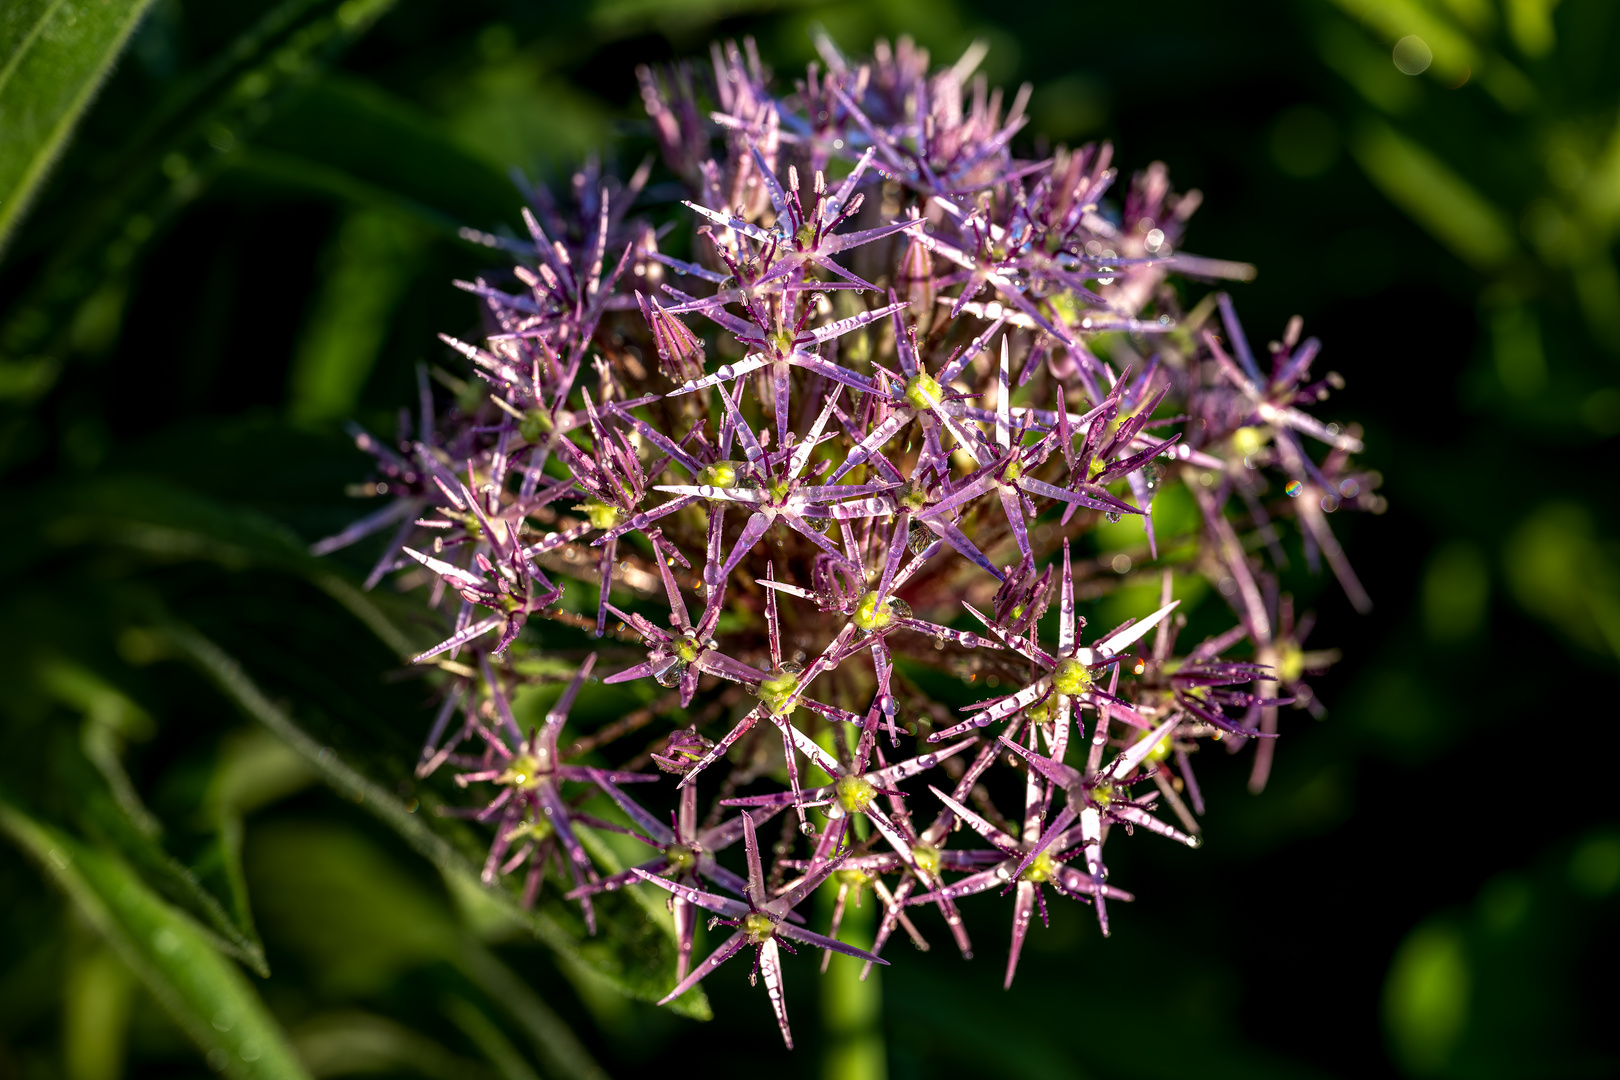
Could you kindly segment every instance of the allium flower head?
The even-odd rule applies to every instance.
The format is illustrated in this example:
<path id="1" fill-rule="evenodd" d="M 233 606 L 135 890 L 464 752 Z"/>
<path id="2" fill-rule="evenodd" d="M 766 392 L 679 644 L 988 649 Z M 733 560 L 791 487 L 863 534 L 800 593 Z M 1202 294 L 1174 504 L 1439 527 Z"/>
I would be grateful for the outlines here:
<path id="1" fill-rule="evenodd" d="M 1264 786 L 1284 704 L 1322 710 L 1303 678 L 1334 658 L 1301 646 L 1310 624 L 1276 582 L 1290 549 L 1329 566 L 1358 607 L 1367 600 L 1328 524 L 1333 512 L 1382 508 L 1376 477 L 1353 466 L 1358 433 L 1314 414 L 1340 377 L 1312 375 L 1323 348 L 1291 322 L 1262 369 L 1227 296 L 1196 283 L 1253 277 L 1253 268 L 1183 251 L 1198 192 L 1177 193 L 1159 163 L 1122 182 L 1106 143 L 1020 157 L 1028 87 L 1008 100 L 976 74 L 981 48 L 940 69 L 908 40 L 854 59 L 821 37 L 818 62 L 791 84 L 775 80 L 750 42 L 715 47 L 708 63 L 638 71 L 643 100 L 667 171 L 688 189 L 673 219 L 643 220 L 650 163 L 621 185 L 588 163 L 565 200 L 525 187 L 524 236 L 467 235 L 517 262 L 460 285 L 480 304 L 478 340 L 443 339 L 470 375 L 433 374 L 459 391 L 457 408 L 442 409 L 424 370 L 416 418 L 391 442 L 357 432 L 393 502 L 316 548 L 322 553 L 394 529 L 368 584 L 401 570 L 443 615 L 443 640 L 415 659 L 436 669 L 444 697 L 420 770 L 454 761 L 459 783 L 495 792 L 473 815 L 495 828 L 485 879 L 528 866 L 522 897 L 532 903 L 550 864 L 594 927 L 591 898 L 645 884 L 668 893 L 678 946 L 669 1001 L 748 946 L 789 1045 L 780 952 L 793 941 L 875 962 L 897 929 L 926 947 L 918 904 L 937 908 L 964 957 L 972 948 L 957 902 L 980 893 L 1013 894 L 1007 985 L 1046 889 L 1093 906 L 1106 935 L 1109 903 L 1132 899 L 1106 876 L 1108 838 L 1143 828 L 1196 848 L 1204 805 L 1191 757 L 1209 741 L 1257 746 L 1250 785 Z M 608 682 L 641 694 L 645 707 L 563 747 L 558 733 L 599 657 Z M 520 731 L 510 707 L 538 649 L 577 670 L 542 727 Z M 655 849 L 630 870 L 599 876 L 577 832 L 617 826 Z M 871 891 L 883 914 L 869 951 L 837 941 L 843 910 Z M 1197 619 L 1230 625 L 1177 655 L 1195 574 L 1214 585 Z M 629 759 L 631 732 L 667 723 L 641 757 L 672 778 L 567 761 Z M 808 931 L 796 909 L 824 883 L 839 892 L 830 934 Z M 699 907 L 735 930 L 706 961 L 689 963 Z M 1016 774 L 1025 794 L 1021 822 L 1000 815 L 992 791 Z M 1168 544 L 1154 518 L 1169 499 L 1198 527 Z M 979 698 L 956 710 L 929 696 L 944 678 Z M 1122 612 L 1109 594 L 1131 582 L 1160 597 Z M 595 793 L 629 824 L 611 825 L 579 809 Z M 756 831 L 781 814 L 782 840 L 762 849 Z M 1090 630 L 1106 599 L 1118 627 Z M 579 634 L 602 640 L 584 661 Z"/>

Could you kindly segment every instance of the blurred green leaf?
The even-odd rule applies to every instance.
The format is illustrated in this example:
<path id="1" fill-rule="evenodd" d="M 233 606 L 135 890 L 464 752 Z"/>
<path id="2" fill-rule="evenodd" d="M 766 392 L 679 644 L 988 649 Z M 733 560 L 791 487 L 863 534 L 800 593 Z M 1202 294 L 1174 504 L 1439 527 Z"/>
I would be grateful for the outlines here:
<path id="1" fill-rule="evenodd" d="M 454 238 L 460 225 L 492 230 L 503 222 L 516 223 L 521 197 L 504 170 L 512 160 L 468 149 L 451 126 L 366 80 L 333 72 L 315 82 L 289 102 L 281 115 L 260 134 L 244 163 L 249 169 L 275 170 L 282 183 L 323 187 L 340 196 L 366 195 L 358 203 L 363 210 L 395 207 Z M 310 174 L 300 178 L 297 162 L 305 164 Z M 335 185 L 331 177 L 341 175 L 347 186 Z M 557 103 L 547 102 L 540 108 L 556 111 Z M 331 176 L 319 177 L 316 170 L 326 170 Z"/>
<path id="2" fill-rule="evenodd" d="M 44 394 L 59 375 L 66 357 L 110 347 L 121 328 L 130 272 L 145 248 L 180 211 L 200 195 L 221 169 L 239 160 L 245 142 L 274 117 L 278 108 L 327 69 L 333 60 L 394 4 L 394 0 L 286 0 L 265 14 L 155 106 L 121 146 L 103 157 L 82 181 L 72 212 L 39 233 L 29 232 L 27 245 L 49 254 L 49 260 L 0 322 L 0 399 L 9 396 L 27 403 Z M 51 7 L 69 13 L 80 9 L 58 0 Z"/>
<path id="3" fill-rule="evenodd" d="M 457 967 L 482 990 L 501 1005 L 524 1030 L 550 1070 L 577 1080 L 606 1080 L 606 1073 L 592 1058 L 565 1022 L 545 1004 L 529 985 L 486 949 L 476 946 L 462 948 L 457 958 Z M 623 995 L 623 987 L 614 987 Z"/>
<path id="4" fill-rule="evenodd" d="M 1620 837 L 1611 830 L 1602 830 L 1590 835 L 1578 845 L 1570 860 L 1568 877 L 1577 891 L 1590 898 L 1601 898 L 1612 894 L 1620 884 Z"/>
<path id="5" fill-rule="evenodd" d="M 170 900 L 204 921 L 217 937 L 209 938 L 215 948 L 242 961 L 258 975 L 267 976 L 269 971 L 262 944 L 248 919 L 238 923 L 213 894 L 199 880 L 195 872 L 167 851 L 154 837 L 135 828 L 125 811 L 110 798 L 86 786 L 81 790 L 80 808 L 87 825 L 99 839 L 118 850 L 150 883 Z"/>
<path id="6" fill-rule="evenodd" d="M 52 781 L 78 793 L 74 805 L 79 823 L 95 838 L 118 851 L 160 894 L 206 924 L 217 937 L 212 939 L 216 948 L 243 961 L 260 976 L 269 975 L 262 946 L 248 921 L 239 924 L 199 879 L 196 872 L 169 852 L 160 841 L 162 826 L 142 801 L 122 762 L 124 733 L 152 734 L 153 720 L 146 710 L 87 667 L 54 655 L 35 659 L 31 668 L 45 694 L 85 714 L 77 747 L 59 740 Z"/>
<path id="7" fill-rule="evenodd" d="M 98 943 L 97 947 L 73 959 L 65 981 L 63 1022 L 64 1068 L 69 1080 L 118 1080 L 122 1070 L 126 1039 L 135 987 L 130 969 L 105 945 Z"/>
<path id="8" fill-rule="evenodd" d="M 456 1056 L 439 1043 L 382 1016 L 348 1010 L 316 1016 L 298 1025 L 291 1033 L 294 1046 L 314 1077 L 375 1073 L 407 1072 L 436 1080 L 479 1080 L 489 1072 L 476 1062 Z"/>
<path id="9" fill-rule="evenodd" d="M 279 938 L 300 950 L 338 993 L 375 993 L 410 968 L 435 960 L 452 964 L 511 1016 L 528 1034 L 549 1071 L 578 1080 L 599 1080 L 605 1075 L 570 1030 L 524 981 L 457 924 L 451 906 L 422 886 L 358 833 L 322 824 L 283 823 L 254 832 L 251 865 L 267 920 L 275 921 Z"/>
<path id="10" fill-rule="evenodd" d="M 403 298 L 413 277 L 418 238 L 407 223 L 388 213 L 358 209 L 346 217 L 328 254 L 321 289 L 294 358 L 290 380 L 289 413 L 296 422 L 306 423 L 347 418 L 353 414 L 362 389 L 382 349 L 396 307 Z"/>
<path id="11" fill-rule="evenodd" d="M 340 996 L 375 994 L 409 968 L 456 955 L 462 936 L 450 909 L 356 831 L 324 824 L 282 822 L 254 829 L 247 868 L 263 921 L 275 928 L 277 939 L 303 956 L 321 983 Z"/>
<path id="12" fill-rule="evenodd" d="M 121 862 L 29 817 L 12 805 L 0 801 L 0 828 L 54 881 L 204 1053 L 214 1070 L 245 1080 L 297 1080 L 308 1076 L 280 1029 L 246 979 L 212 947 L 204 933 L 192 920 L 157 896 Z"/>
<path id="13" fill-rule="evenodd" d="M 427 642 L 414 640 L 400 628 L 408 602 L 390 597 L 363 591 L 330 563 L 316 558 L 289 529 L 262 515 L 199 495 L 162 478 L 112 475 L 75 488 L 70 499 L 52 499 L 43 533 L 54 545 L 113 544 L 138 550 L 163 561 L 209 560 L 234 571 L 259 566 L 300 577 L 330 595 L 398 656 L 410 657 Z M 65 513 L 56 512 L 60 506 L 72 507 Z"/>
<path id="14" fill-rule="evenodd" d="M 1488 608 L 1490 589 L 1488 565 L 1484 555 L 1475 545 L 1460 540 L 1447 543 L 1432 554 L 1423 580 L 1422 603 L 1426 630 L 1431 640 L 1451 642 L 1466 640 L 1480 629 Z"/>
<path id="15" fill-rule="evenodd" d="M 1358 162 L 1383 193 L 1467 263 L 1481 270 L 1498 266 L 1514 255 L 1513 229 L 1500 211 L 1430 151 L 1401 135 L 1382 121 L 1365 116 L 1354 132 L 1349 146 Z"/>
<path id="16" fill-rule="evenodd" d="M 1451 927 L 1438 923 L 1424 927 L 1409 936 L 1395 956 L 1385 991 L 1384 1006 L 1385 1020 L 1399 1061 L 1411 1072 L 1419 1075 L 1442 1071 L 1467 1022 L 1471 978 L 1461 936 Z"/>
<path id="17" fill-rule="evenodd" d="M 162 830 L 160 824 L 144 805 L 122 763 L 121 756 L 125 737 L 145 738 L 150 736 L 153 726 L 152 718 L 136 703 L 87 668 L 62 658 L 52 657 L 35 663 L 35 672 L 43 688 L 53 697 L 84 714 L 81 746 L 86 756 L 102 774 L 115 800 L 139 832 L 154 837 Z"/>
<path id="18" fill-rule="evenodd" d="M 0 9 L 0 252 L 83 114 L 114 64 L 151 0 L 98 0 L 74 5 L 63 0 L 19 0 Z"/>
<path id="19" fill-rule="evenodd" d="M 229 893 L 236 924 L 255 941 L 259 941 L 242 865 L 243 816 L 264 804 L 296 792 L 316 780 L 314 769 L 282 742 L 260 728 L 242 733 L 228 742 L 223 751 L 206 799 L 219 846 L 221 867 Z"/>
<path id="20" fill-rule="evenodd" d="M 1620 563 L 1597 537 L 1590 513 L 1585 507 L 1572 503 L 1553 503 L 1541 507 L 1512 533 L 1505 546 L 1504 561 L 1508 580 L 1521 606 L 1555 625 L 1563 634 L 1589 647 L 1600 650 L 1605 644 L 1616 657 L 1620 657 Z"/>
<path id="21" fill-rule="evenodd" d="M 235 660 L 193 629 L 172 623 L 163 628 L 180 653 L 192 661 L 241 711 L 267 728 L 315 768 L 327 784 L 341 796 L 361 806 L 393 830 L 445 875 L 459 877 L 472 888 L 481 888 L 478 869 L 467 856 L 387 790 L 344 761 L 332 748 L 320 745 L 262 692 Z M 666 991 L 674 954 L 667 937 L 627 900 L 605 896 L 599 915 L 604 924 L 596 938 L 584 940 L 560 921 L 553 908 L 524 909 L 510 890 L 498 886 L 484 891 L 565 962 L 584 964 L 628 998 L 656 1002 Z M 712 1015 L 704 995 L 694 991 L 673 1004 L 676 1012 L 704 1019 Z"/>
<path id="22" fill-rule="evenodd" d="M 1504 387 L 1516 398 L 1524 399 L 1532 397 L 1542 389 L 1546 381 L 1546 359 L 1537 317 L 1533 308 L 1524 305 L 1508 304 L 1497 309 L 1491 317 L 1490 324 L 1496 372 Z"/>
<path id="23" fill-rule="evenodd" d="M 464 999 L 451 997 L 444 1002 L 444 1011 L 479 1049 L 494 1066 L 499 1076 L 506 1080 L 540 1080 L 537 1075 L 499 1028 L 478 1008 Z"/>
<path id="24" fill-rule="evenodd" d="M 1613 924 L 1616 885 L 1620 883 L 1620 833 L 1608 822 L 1555 845 L 1531 865 L 1497 872 L 1483 883 L 1469 905 L 1431 915 L 1414 926 L 1394 954 L 1385 980 L 1383 1008 L 1386 1033 L 1395 1061 L 1407 1075 L 1476 1080 L 1509 1080 L 1530 1075 L 1590 1077 L 1614 1075 L 1617 1063 L 1610 1041 L 1589 1036 L 1612 1025 L 1601 998 L 1581 986 L 1580 971 L 1586 967 L 1599 985 L 1607 968 L 1598 950 Z"/>
<path id="25" fill-rule="evenodd" d="M 1450 0 L 1450 14 L 1466 24 L 1461 27 L 1431 5 L 1409 0 L 1334 0 L 1338 6 L 1374 30 L 1390 44 L 1415 35 L 1432 54 L 1432 64 L 1426 66 L 1428 75 L 1447 87 L 1456 87 L 1474 77 L 1505 110 L 1524 112 L 1536 99 L 1535 87 L 1515 65 L 1479 42 L 1495 17 L 1487 6 Z"/>

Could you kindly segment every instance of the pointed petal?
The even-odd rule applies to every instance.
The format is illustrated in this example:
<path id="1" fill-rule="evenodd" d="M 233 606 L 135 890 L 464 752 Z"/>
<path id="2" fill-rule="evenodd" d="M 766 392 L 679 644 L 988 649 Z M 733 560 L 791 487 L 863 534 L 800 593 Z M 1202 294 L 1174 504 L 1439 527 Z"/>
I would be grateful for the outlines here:
<path id="1" fill-rule="evenodd" d="M 680 981 L 674 989 L 656 1004 L 663 1005 L 681 996 L 728 959 L 735 955 L 747 942 L 747 935 L 739 930 L 729 938 L 684 979 Z"/>
<path id="2" fill-rule="evenodd" d="M 760 972 L 787 1049 L 791 1050 L 793 1045 L 786 1008 L 779 947 L 774 937 L 766 940 L 760 948 Z"/>

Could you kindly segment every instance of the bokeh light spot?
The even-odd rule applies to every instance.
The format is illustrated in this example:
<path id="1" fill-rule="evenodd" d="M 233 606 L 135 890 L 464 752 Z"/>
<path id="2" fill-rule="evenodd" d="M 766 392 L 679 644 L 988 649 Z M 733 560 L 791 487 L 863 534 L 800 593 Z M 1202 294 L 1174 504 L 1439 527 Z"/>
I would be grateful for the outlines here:
<path id="1" fill-rule="evenodd" d="M 1620 884 L 1620 837 L 1612 835 L 1591 836 L 1581 843 L 1572 855 L 1569 866 L 1570 880 L 1577 890 L 1590 897 L 1599 898 L 1613 893 Z"/>
<path id="2" fill-rule="evenodd" d="M 1393 49 L 1393 61 L 1398 70 L 1405 74 L 1414 76 L 1422 73 L 1429 68 L 1433 60 L 1432 50 L 1423 39 L 1415 35 L 1408 35 L 1398 40 Z"/>
<path id="3" fill-rule="evenodd" d="M 1467 1021 L 1471 979 L 1461 934 L 1449 926 L 1432 924 L 1415 929 L 1397 950 L 1386 983 L 1384 997 L 1385 1022 L 1395 1056 L 1410 1073 L 1432 1073 L 1443 1068 Z"/>

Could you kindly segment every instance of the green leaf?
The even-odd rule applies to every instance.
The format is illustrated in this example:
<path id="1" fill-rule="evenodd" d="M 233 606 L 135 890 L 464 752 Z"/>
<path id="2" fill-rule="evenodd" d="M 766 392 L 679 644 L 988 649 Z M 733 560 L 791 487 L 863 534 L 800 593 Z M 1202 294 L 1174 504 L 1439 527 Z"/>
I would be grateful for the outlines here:
<path id="1" fill-rule="evenodd" d="M 1372 181 L 1385 195 L 1458 256 L 1476 269 L 1488 269 L 1501 265 L 1515 254 L 1514 230 L 1503 213 L 1467 181 L 1429 151 L 1373 117 L 1364 117 L 1354 132 L 1350 143 L 1353 155 Z"/>
<path id="2" fill-rule="evenodd" d="M 393 0 L 283 0 L 188 78 L 179 89 L 157 104 L 124 145 L 103 156 L 69 197 L 73 210 L 47 228 L 29 231 L 27 247 L 49 254 L 49 260 L 0 322 L 5 357 L 0 359 L 0 398 L 10 395 L 26 404 L 46 393 L 73 353 L 100 351 L 117 338 L 130 274 L 145 246 L 225 168 L 239 160 L 245 143 L 290 99 L 322 74 L 336 58 L 394 4 Z M 30 7 L 70 10 L 68 0 L 29 0 Z M 9 202 L 0 204 L 0 245 L 4 238 Z M 11 116 L 0 106 L 0 138 Z M 0 6 L 0 28 L 10 24 L 6 6 Z M 23 35 L 13 32 L 8 36 L 21 44 Z M 115 0 L 93 0 L 106 8 Z"/>
<path id="3" fill-rule="evenodd" d="M 309 1076 L 295 1056 L 285 1036 L 245 977 L 213 948 L 206 933 L 186 915 L 157 896 L 123 863 L 31 818 L 8 803 L 0 802 L 0 829 L 49 875 L 202 1051 L 214 1069 L 242 1080 L 304 1080 Z"/>
<path id="4" fill-rule="evenodd" d="M 451 996 L 443 1004 L 444 1011 L 494 1066 L 502 1080 L 540 1080 L 537 1075 L 498 1027 L 478 1008 L 464 999 Z"/>
<path id="5" fill-rule="evenodd" d="M 299 1054 L 317 1077 L 373 1073 L 410 1074 L 437 1080 L 478 1080 L 486 1074 L 475 1061 L 455 1055 L 441 1044 L 383 1016 L 348 1010 L 318 1015 L 297 1025 L 290 1034 Z"/>
<path id="6" fill-rule="evenodd" d="M 548 1074 L 579 1080 L 603 1080 L 605 1074 L 568 1027 L 520 977 L 456 923 L 451 906 L 404 871 L 379 847 L 357 832 L 315 823 L 277 823 L 255 831 L 249 864 L 266 917 L 277 929 L 274 938 L 304 952 L 330 988 L 344 994 L 378 993 L 408 969 L 439 959 L 454 966 L 525 1030 Z"/>
<path id="7" fill-rule="evenodd" d="M 73 131 L 75 125 L 105 79 L 151 0 L 100 0 L 77 4 L 64 0 L 21 0 L 0 7 L 0 251 Z"/>
<path id="8" fill-rule="evenodd" d="M 268 977 L 269 971 L 262 944 L 248 921 L 239 926 L 215 896 L 204 887 L 192 870 L 173 856 L 151 836 L 135 828 L 124 809 L 103 792 L 88 788 L 81 793 L 79 806 L 88 829 L 101 841 L 113 847 L 171 902 L 181 905 L 191 915 L 205 920 L 212 933 L 207 936 L 213 947 L 242 961 L 257 974 Z"/>
<path id="9" fill-rule="evenodd" d="M 51 657 L 34 663 L 34 671 L 43 689 L 58 701 L 81 712 L 85 719 L 81 742 L 84 754 L 103 776 L 114 798 L 138 831 L 154 838 L 161 832 L 161 826 L 145 806 L 123 766 L 121 756 L 125 737 L 148 738 L 153 728 L 152 720 L 139 705 L 90 670 L 66 659 Z"/>
<path id="10" fill-rule="evenodd" d="M 161 479 L 115 475 L 76 488 L 71 499 L 59 500 L 73 511 L 49 517 L 44 532 L 53 544 L 115 543 L 166 561 L 208 560 L 235 571 L 257 565 L 300 577 L 330 595 L 398 656 L 408 658 L 430 643 L 427 637 L 410 638 L 384 606 L 389 598 L 361 590 L 330 561 L 318 559 L 284 526 L 250 510 L 218 502 Z"/>
<path id="11" fill-rule="evenodd" d="M 153 721 L 142 707 L 86 667 L 59 657 L 45 657 L 32 665 L 43 690 L 60 702 L 85 713 L 77 753 L 61 764 L 72 778 L 68 785 L 79 793 L 76 804 L 82 824 L 97 840 L 113 847 L 168 899 L 203 921 L 219 937 L 212 939 L 216 948 L 243 961 L 260 977 L 270 974 L 262 946 L 249 921 L 237 923 L 191 869 L 167 851 L 160 841 L 162 826 L 142 802 L 121 760 L 124 734 L 149 735 Z M 104 786 L 98 785 L 86 764 L 93 766 Z"/>
<path id="12" fill-rule="evenodd" d="M 242 164 L 249 169 L 276 157 L 288 162 L 276 179 L 291 185 L 323 188 L 346 199 L 365 194 L 364 210 L 421 208 L 413 216 L 455 238 L 459 225 L 491 230 L 502 222 L 517 226 L 521 196 L 504 170 L 510 162 L 494 163 L 462 146 L 439 119 L 366 80 L 333 71 L 291 100 L 276 120 L 266 126 Z M 311 170 L 324 169 L 347 178 L 347 189 L 317 178 L 301 179 L 292 162 L 305 162 Z"/>
<path id="13" fill-rule="evenodd" d="M 524 1030 L 550 1072 L 577 1080 L 606 1080 L 607 1073 L 592 1058 L 564 1021 L 544 1003 L 529 985 L 486 949 L 473 943 L 462 950 L 456 961 L 461 971 L 486 994 L 499 1003 Z"/>
<path id="14" fill-rule="evenodd" d="M 137 982 L 132 972 L 105 943 L 99 943 L 91 950 L 75 950 L 64 978 L 62 1019 L 65 1075 L 72 1080 L 99 1080 L 121 1076 Z"/>
<path id="15" fill-rule="evenodd" d="M 169 622 L 163 629 L 178 651 L 194 663 L 244 713 L 265 726 L 315 769 L 337 794 L 362 807 L 393 830 L 446 876 L 460 879 L 463 886 L 482 890 L 477 867 L 466 855 L 391 792 L 342 759 L 331 747 L 321 745 L 263 693 L 234 658 L 191 628 Z M 492 887 L 483 892 L 564 961 L 587 966 L 625 996 L 649 1002 L 660 999 L 668 987 L 673 954 L 666 934 L 651 924 L 633 902 L 610 895 L 601 899 L 598 914 L 603 925 L 596 938 L 586 941 L 566 924 L 573 916 L 554 905 L 525 910 L 510 890 Z M 694 990 L 672 1004 L 676 1012 L 704 1020 L 713 1016 L 705 996 Z"/>
<path id="16" fill-rule="evenodd" d="M 295 354 L 289 389 L 291 418 L 300 423 L 339 420 L 352 416 L 363 388 L 385 344 L 394 313 L 406 295 L 416 268 L 419 232 L 393 214 L 360 208 L 348 214 L 326 254 L 323 283 Z"/>
<path id="17" fill-rule="evenodd" d="M 259 941 L 242 865 L 243 816 L 262 805 L 299 791 L 316 779 L 314 771 L 286 745 L 261 729 L 250 729 L 226 743 L 213 778 L 207 801 L 219 845 L 220 861 L 236 924 L 255 942 Z"/>
<path id="18" fill-rule="evenodd" d="M 1413 1074 L 1442 1072 L 1467 1023 L 1471 980 L 1465 941 L 1455 928 L 1435 919 L 1409 934 L 1395 955 L 1384 991 L 1384 1016 L 1396 1056 Z"/>

